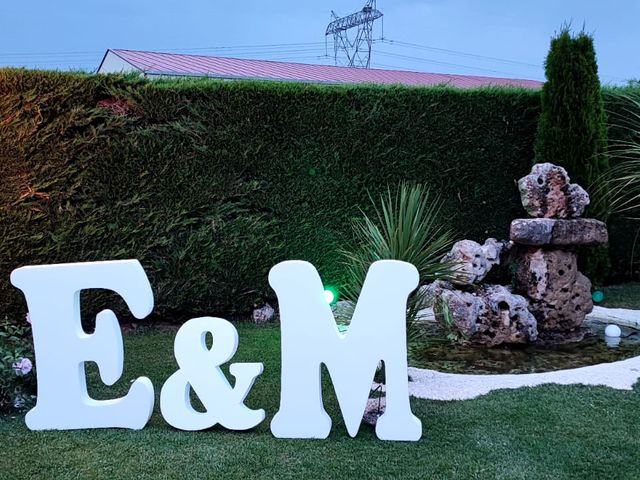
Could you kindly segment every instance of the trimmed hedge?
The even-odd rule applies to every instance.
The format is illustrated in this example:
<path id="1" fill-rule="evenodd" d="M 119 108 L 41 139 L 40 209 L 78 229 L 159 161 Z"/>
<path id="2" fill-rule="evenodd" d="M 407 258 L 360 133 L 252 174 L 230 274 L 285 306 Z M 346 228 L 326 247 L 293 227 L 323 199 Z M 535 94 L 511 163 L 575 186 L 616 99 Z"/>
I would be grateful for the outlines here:
<path id="1" fill-rule="evenodd" d="M 530 170 L 540 93 L 514 89 L 458 90 L 454 89 L 359 86 L 323 86 L 291 83 L 196 80 L 146 81 L 132 77 L 71 74 L 4 69 L 0 75 L 0 314 L 20 315 L 26 310 L 21 294 L 9 284 L 9 272 L 19 265 L 112 259 L 139 258 L 150 278 L 156 295 L 156 314 L 180 319 L 183 315 L 242 313 L 271 294 L 266 281 L 269 268 L 283 259 L 305 259 L 316 265 L 326 283 L 340 286 L 343 276 L 337 249 L 351 240 L 350 222 L 382 189 L 406 179 L 425 183 L 446 198 L 447 216 L 460 236 L 481 240 L 488 236 L 507 237 L 510 220 L 523 214 L 514 181 Z"/>

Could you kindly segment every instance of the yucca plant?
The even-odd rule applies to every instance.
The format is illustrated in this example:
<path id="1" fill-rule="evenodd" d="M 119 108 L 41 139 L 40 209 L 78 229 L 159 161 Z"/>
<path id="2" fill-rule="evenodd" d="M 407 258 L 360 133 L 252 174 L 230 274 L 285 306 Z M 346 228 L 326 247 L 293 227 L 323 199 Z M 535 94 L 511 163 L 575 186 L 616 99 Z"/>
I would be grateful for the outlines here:
<path id="1" fill-rule="evenodd" d="M 607 211 L 608 217 L 615 216 L 635 220 L 640 220 L 640 158 L 628 158 L 618 164 L 613 166 L 610 170 L 603 178 L 602 182 L 596 187 L 596 191 L 606 185 L 605 191 L 609 198 Z M 626 154 L 640 156 L 640 143 L 628 151 Z M 603 196 L 600 195 L 595 198 L 599 199 Z M 616 155 L 623 153 L 617 152 Z"/>
<path id="2" fill-rule="evenodd" d="M 595 208 L 599 210 L 606 208 L 607 217 L 615 216 L 636 220 L 640 219 L 640 102 L 638 98 L 626 95 L 619 95 L 619 101 L 623 104 L 622 108 L 608 113 L 610 121 L 609 127 L 610 131 L 615 132 L 612 136 L 609 149 L 610 156 L 618 161 L 600 178 L 594 188 Z"/>
<path id="3" fill-rule="evenodd" d="M 616 95 L 616 100 L 621 103 L 621 107 L 608 112 L 610 139 L 609 153 L 612 165 L 606 172 L 601 175 L 592 187 L 592 208 L 602 213 L 603 220 L 608 221 L 612 218 L 622 218 L 636 221 L 640 220 L 640 98 L 625 95 Z M 633 271 L 636 245 L 640 230 L 638 229 L 634 243 L 631 261 L 631 271 Z"/>
<path id="4" fill-rule="evenodd" d="M 412 264 L 418 269 L 421 285 L 439 279 L 447 279 L 452 277 L 457 265 L 440 261 L 453 244 L 453 232 L 443 224 L 441 214 L 442 200 L 420 184 L 415 185 L 401 183 L 394 194 L 389 187 L 380 197 L 378 203 L 372 199 L 374 214 L 370 217 L 362 211 L 362 217 L 354 221 L 353 228 L 356 246 L 351 250 L 342 250 L 348 280 L 344 290 L 344 298 L 353 302 L 357 300 L 369 267 L 374 261 L 386 259 L 401 260 Z M 415 326 L 427 304 L 427 292 L 419 289 L 409 297 L 407 312 L 407 325 L 409 334 L 414 337 L 417 333 Z"/>

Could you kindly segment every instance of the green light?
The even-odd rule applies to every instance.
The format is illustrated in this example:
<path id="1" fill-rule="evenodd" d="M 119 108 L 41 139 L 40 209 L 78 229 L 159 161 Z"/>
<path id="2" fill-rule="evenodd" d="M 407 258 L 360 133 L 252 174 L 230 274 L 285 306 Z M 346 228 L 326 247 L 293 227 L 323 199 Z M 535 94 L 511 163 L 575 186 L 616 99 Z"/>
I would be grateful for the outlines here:
<path id="1" fill-rule="evenodd" d="M 595 303 L 599 303 L 603 301 L 604 299 L 604 292 L 603 292 L 599 290 L 598 291 L 594 291 L 592 295 L 592 298 Z"/>
<path id="2" fill-rule="evenodd" d="M 328 304 L 332 304 L 336 302 L 338 297 L 337 291 L 332 287 L 328 286 L 324 288 L 324 297 L 326 301 Z"/>

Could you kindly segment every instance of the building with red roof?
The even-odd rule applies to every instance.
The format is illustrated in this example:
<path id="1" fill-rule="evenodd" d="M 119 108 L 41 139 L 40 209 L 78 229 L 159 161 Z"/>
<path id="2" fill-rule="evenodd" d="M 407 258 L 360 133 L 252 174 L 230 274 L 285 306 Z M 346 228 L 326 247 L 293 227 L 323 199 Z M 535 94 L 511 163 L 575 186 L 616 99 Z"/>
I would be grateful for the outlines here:
<path id="1" fill-rule="evenodd" d="M 263 60 L 242 59 L 225 57 L 140 51 L 108 49 L 98 69 L 98 73 L 124 73 L 137 72 L 148 78 L 169 77 L 207 77 L 231 80 L 264 80 L 287 81 L 327 84 L 369 84 L 423 86 L 444 85 L 461 88 L 472 88 L 488 86 L 506 86 L 536 89 L 541 88 L 542 82 L 535 80 L 406 71 L 402 70 L 369 69 Z"/>

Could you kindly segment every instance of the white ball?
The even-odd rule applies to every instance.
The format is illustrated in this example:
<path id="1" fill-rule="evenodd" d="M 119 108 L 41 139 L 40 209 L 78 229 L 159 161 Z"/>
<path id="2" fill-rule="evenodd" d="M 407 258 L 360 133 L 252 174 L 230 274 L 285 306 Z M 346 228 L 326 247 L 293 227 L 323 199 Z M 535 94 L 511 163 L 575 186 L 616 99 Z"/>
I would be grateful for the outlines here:
<path id="1" fill-rule="evenodd" d="M 621 330 L 618 325 L 611 324 L 606 327 L 605 332 L 605 336 L 610 337 L 620 337 L 621 335 Z"/>

